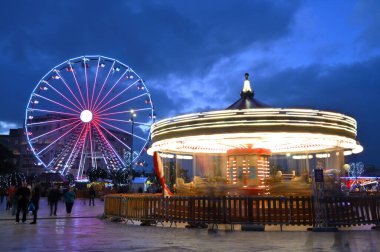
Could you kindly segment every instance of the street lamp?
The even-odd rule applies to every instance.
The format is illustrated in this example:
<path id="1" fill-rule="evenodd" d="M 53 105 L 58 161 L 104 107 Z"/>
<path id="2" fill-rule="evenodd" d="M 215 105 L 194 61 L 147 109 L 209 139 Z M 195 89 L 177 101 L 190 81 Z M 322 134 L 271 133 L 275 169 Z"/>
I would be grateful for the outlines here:
<path id="1" fill-rule="evenodd" d="M 133 143 L 134 121 L 134 117 L 136 117 L 136 114 L 134 110 L 132 110 L 134 109 L 130 110 L 130 114 L 131 128 L 131 139 L 130 144 L 131 142 L 130 147 L 130 160 L 129 173 L 130 177 L 132 174 L 132 170 L 133 154 Z"/>

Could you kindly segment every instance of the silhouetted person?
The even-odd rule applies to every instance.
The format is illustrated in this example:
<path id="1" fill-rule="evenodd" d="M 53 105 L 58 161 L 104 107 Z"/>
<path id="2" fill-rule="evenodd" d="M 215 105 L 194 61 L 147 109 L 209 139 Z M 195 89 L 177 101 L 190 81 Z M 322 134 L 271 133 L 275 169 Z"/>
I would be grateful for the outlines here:
<path id="1" fill-rule="evenodd" d="M 94 205 L 94 199 L 96 195 L 96 191 L 94 189 L 92 185 L 89 190 L 89 206 L 91 206 L 91 201 L 92 203 L 93 207 Z"/>
<path id="2" fill-rule="evenodd" d="M 33 221 L 29 224 L 36 224 L 37 217 L 37 213 L 39 209 L 40 191 L 38 187 L 35 187 L 32 192 L 31 202 L 34 206 L 33 215 Z"/>
<path id="3" fill-rule="evenodd" d="M 50 216 L 51 216 L 54 214 L 55 217 L 57 214 L 57 205 L 61 195 L 59 190 L 57 186 L 55 186 L 49 191 L 48 198 L 48 199 L 50 207 Z"/>
<path id="4" fill-rule="evenodd" d="M 11 203 L 12 212 L 12 216 L 14 216 L 16 214 L 17 208 L 17 204 L 18 200 L 16 194 L 16 189 L 14 185 L 10 186 L 10 187 L 8 191 L 8 196 Z"/>
<path id="5" fill-rule="evenodd" d="M 24 212 L 23 213 L 22 220 L 23 224 L 26 220 L 26 216 L 28 211 L 28 204 L 30 196 L 30 191 L 28 187 L 27 189 L 27 185 L 26 182 L 23 182 L 21 187 L 18 188 L 16 192 L 16 196 L 18 201 L 17 204 L 16 223 L 19 223 L 19 219 L 20 211 Z"/>
<path id="6" fill-rule="evenodd" d="M 67 215 L 70 215 L 71 213 L 75 198 L 75 193 L 72 187 L 70 187 L 69 191 L 64 194 L 65 203 L 66 205 L 66 209 Z"/>

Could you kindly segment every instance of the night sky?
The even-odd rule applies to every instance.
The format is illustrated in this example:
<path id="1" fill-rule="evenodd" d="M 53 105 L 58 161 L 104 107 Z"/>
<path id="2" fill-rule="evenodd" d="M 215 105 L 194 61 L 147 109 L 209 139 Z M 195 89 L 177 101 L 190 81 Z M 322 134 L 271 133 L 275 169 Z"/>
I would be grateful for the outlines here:
<path id="1" fill-rule="evenodd" d="M 9 128 L 22 126 L 26 107 L 30 94 L 37 83 L 52 67 L 68 59 L 84 55 L 102 55 L 117 59 L 133 68 L 145 81 L 152 95 L 158 120 L 185 113 L 224 109 L 238 99 L 246 71 L 251 74 L 251 84 L 257 100 L 274 107 L 303 107 L 340 112 L 354 117 L 358 123 L 358 139 L 364 147 L 364 152 L 356 158 L 366 163 L 380 166 L 379 142 L 380 112 L 380 0 L 352 1 L 252 1 L 208 1 L 204 0 L 180 1 L 84 1 L 25 1 L 3 0 L 0 4 L 0 82 L 0 133 L 7 133 Z"/>

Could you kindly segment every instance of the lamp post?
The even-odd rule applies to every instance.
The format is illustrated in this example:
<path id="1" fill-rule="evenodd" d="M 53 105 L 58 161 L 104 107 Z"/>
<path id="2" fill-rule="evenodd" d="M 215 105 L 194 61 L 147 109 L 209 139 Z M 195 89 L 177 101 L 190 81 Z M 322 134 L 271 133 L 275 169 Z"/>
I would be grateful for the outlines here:
<path id="1" fill-rule="evenodd" d="M 130 181 L 132 180 L 132 176 L 133 158 L 133 143 L 134 125 L 134 117 L 136 117 L 136 114 L 133 109 L 131 110 L 130 111 L 130 117 L 131 125 L 131 129 L 130 152 L 130 157 L 129 174 L 129 179 Z"/>

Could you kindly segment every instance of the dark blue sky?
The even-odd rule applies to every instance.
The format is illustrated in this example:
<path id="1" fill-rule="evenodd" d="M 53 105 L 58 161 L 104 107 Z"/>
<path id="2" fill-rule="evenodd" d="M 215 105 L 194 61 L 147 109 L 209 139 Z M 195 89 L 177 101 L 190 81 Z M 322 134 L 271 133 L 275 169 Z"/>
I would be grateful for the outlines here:
<path id="1" fill-rule="evenodd" d="M 375 0 L 357 1 L 344 0 L 340 1 L 219 1 L 116 1 L 21 1 L 5 0 L 0 2 L 0 95 L 0 133 L 7 132 L 8 128 L 22 126 L 26 104 L 35 85 L 52 67 L 70 58 L 91 54 L 102 55 L 118 59 L 133 68 L 145 81 L 152 94 L 159 119 L 184 113 L 205 111 L 213 109 L 223 109 L 238 99 L 245 72 L 251 73 L 251 82 L 257 99 L 274 107 L 308 107 L 316 109 L 337 111 L 355 117 L 358 122 L 358 138 L 364 147 L 364 151 L 358 158 L 366 163 L 380 165 L 379 143 L 380 112 L 380 1 Z"/>

